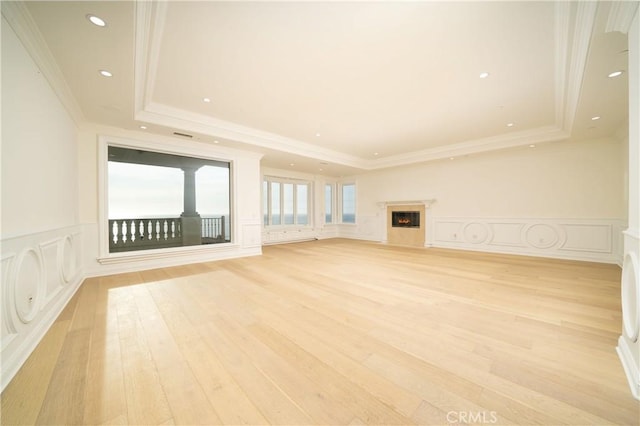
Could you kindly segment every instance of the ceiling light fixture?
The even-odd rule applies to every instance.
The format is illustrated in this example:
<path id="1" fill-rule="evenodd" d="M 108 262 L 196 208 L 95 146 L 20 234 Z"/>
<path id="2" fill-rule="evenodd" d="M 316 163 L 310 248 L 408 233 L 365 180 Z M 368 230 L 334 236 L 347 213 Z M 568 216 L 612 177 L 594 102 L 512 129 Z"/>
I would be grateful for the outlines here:
<path id="1" fill-rule="evenodd" d="M 623 71 L 619 70 L 620 71 L 611 72 L 613 73 L 608 74 L 608 77 L 611 78 L 617 77 L 623 74 Z"/>
<path id="2" fill-rule="evenodd" d="M 212 102 L 211 101 L 211 99 L 206 97 L 204 99 L 203 97 L 203 102 L 208 103 Z"/>
<path id="3" fill-rule="evenodd" d="M 456 158 L 454 157 L 449 157 L 449 160 L 453 160 Z"/>
<path id="4" fill-rule="evenodd" d="M 534 148 L 537 146 L 535 144 L 531 144 L 530 143 L 529 148 Z"/>
<path id="5" fill-rule="evenodd" d="M 380 154 L 378 152 L 374 152 L 373 154 L 374 156 L 378 156 Z"/>
<path id="6" fill-rule="evenodd" d="M 218 140 L 214 140 L 213 143 L 215 144 L 219 144 L 219 141 Z"/>
<path id="7" fill-rule="evenodd" d="M 106 26 L 106 22 L 102 19 L 97 16 L 90 14 L 86 15 L 86 16 L 89 21 L 95 25 L 100 27 L 104 27 Z"/>
<path id="8" fill-rule="evenodd" d="M 514 123 L 507 123 L 507 125 L 505 126 L 509 127 L 513 127 L 514 125 Z"/>
<path id="9" fill-rule="evenodd" d="M 292 167 L 296 164 L 293 163 L 288 164 Z"/>
<path id="10" fill-rule="evenodd" d="M 315 135 L 316 137 L 320 137 L 322 135 L 320 133 L 316 133 Z"/>
<path id="11" fill-rule="evenodd" d="M 479 78 L 483 79 L 487 78 L 490 74 L 487 72 L 483 72 L 479 74 Z"/>
<path id="12" fill-rule="evenodd" d="M 148 127 L 144 125 L 140 125 L 139 128 L 143 130 L 146 130 L 147 128 Z"/>
<path id="13" fill-rule="evenodd" d="M 105 77 L 112 77 L 113 75 L 112 73 L 106 70 L 101 70 L 99 71 L 100 75 L 101 75 Z"/>
<path id="14" fill-rule="evenodd" d="M 602 117 L 598 116 L 595 116 L 590 119 L 593 121 L 595 121 L 600 119 Z"/>

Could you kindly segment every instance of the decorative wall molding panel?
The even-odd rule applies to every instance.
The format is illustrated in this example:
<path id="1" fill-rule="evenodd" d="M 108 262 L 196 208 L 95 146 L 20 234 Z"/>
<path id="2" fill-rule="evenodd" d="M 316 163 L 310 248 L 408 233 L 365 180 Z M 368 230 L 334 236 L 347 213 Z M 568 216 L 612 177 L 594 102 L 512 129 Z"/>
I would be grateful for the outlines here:
<path id="1" fill-rule="evenodd" d="M 522 218 L 432 217 L 427 213 L 425 247 L 437 247 L 545 257 L 611 263 L 622 266 L 623 256 L 623 231 L 626 227 L 625 223 L 619 220 L 548 218 Z M 358 215 L 357 224 L 335 224 L 320 228 L 292 227 L 274 228 L 262 231 L 262 241 L 264 245 L 327 238 L 348 238 L 386 243 L 386 214 L 381 213 L 375 216 Z"/>
<path id="2" fill-rule="evenodd" d="M 465 218 L 435 217 L 434 222 L 434 235 L 433 246 L 440 247 L 517 254 L 621 264 L 622 260 L 621 241 L 621 234 L 624 224 L 618 220 L 591 220 L 559 218 L 555 219 L 539 218 Z"/>
<path id="3" fill-rule="evenodd" d="M 621 281 L 622 325 L 622 333 L 618 340 L 617 351 L 630 386 L 631 391 L 636 399 L 640 399 L 640 229 L 629 229 L 624 232 L 625 244 L 625 253 Z"/>
<path id="4" fill-rule="evenodd" d="M 0 349 L 2 360 L 1 386 L 3 390 L 25 361 L 81 284 L 83 277 L 81 265 L 82 240 L 80 227 L 76 226 L 2 240 L 1 284 L 2 306 Z"/>

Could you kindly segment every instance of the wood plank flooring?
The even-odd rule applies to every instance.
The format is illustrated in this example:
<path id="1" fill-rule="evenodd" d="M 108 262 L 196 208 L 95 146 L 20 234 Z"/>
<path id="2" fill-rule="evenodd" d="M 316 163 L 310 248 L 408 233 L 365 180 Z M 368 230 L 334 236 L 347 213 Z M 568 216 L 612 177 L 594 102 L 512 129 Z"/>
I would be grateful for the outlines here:
<path id="1" fill-rule="evenodd" d="M 275 424 L 298 425 L 420 424 L 429 425 L 466 424 L 612 424 L 639 425 L 640 404 L 631 397 L 615 348 L 621 325 L 618 266 L 446 250 L 406 248 L 337 239 L 266 247 L 263 256 L 87 279 L 22 369 L 2 394 L 1 424 Z"/>

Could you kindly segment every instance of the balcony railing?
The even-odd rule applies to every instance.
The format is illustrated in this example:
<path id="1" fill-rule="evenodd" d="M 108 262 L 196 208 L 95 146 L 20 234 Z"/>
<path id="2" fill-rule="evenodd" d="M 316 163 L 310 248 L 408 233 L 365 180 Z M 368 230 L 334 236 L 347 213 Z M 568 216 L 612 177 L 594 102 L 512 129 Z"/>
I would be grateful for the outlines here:
<path id="1" fill-rule="evenodd" d="M 109 219 L 109 252 L 116 252 L 184 246 L 182 218 L 178 217 L 170 218 Z M 225 216 L 201 218 L 201 244 L 209 244 L 225 242 L 227 237 L 225 230 Z"/>
<path id="2" fill-rule="evenodd" d="M 225 215 L 220 217 L 202 217 L 202 234 L 203 244 L 217 243 L 226 241 L 225 228 Z"/>

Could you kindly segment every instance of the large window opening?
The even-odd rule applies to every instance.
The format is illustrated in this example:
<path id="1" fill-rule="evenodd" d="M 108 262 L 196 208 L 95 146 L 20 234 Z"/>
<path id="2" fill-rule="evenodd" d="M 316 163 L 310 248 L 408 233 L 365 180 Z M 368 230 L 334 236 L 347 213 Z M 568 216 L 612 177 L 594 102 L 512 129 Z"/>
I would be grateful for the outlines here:
<path id="1" fill-rule="evenodd" d="M 108 207 L 109 253 L 231 242 L 232 229 L 230 203 L 230 163 L 221 161 L 119 147 L 108 146 Z"/>
<path id="2" fill-rule="evenodd" d="M 299 181 L 270 177 L 266 177 L 263 182 L 263 220 L 264 226 L 305 226 L 310 225 L 309 213 L 311 210 L 310 203 L 311 183 L 306 181 Z"/>

